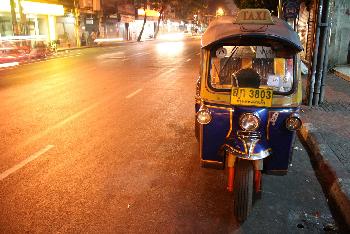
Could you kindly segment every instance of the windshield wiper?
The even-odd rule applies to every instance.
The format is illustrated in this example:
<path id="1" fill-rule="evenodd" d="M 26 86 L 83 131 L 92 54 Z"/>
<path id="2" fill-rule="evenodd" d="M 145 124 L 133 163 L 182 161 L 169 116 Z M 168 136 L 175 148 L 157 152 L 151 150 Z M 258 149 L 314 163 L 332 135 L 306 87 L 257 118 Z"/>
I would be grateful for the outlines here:
<path id="1" fill-rule="evenodd" d="M 238 46 L 235 46 L 232 50 L 230 55 L 229 57 L 225 62 L 223 66 L 220 70 L 219 75 L 219 79 L 221 78 L 221 74 L 222 72 L 226 67 L 228 63 L 236 52 L 238 48 Z"/>

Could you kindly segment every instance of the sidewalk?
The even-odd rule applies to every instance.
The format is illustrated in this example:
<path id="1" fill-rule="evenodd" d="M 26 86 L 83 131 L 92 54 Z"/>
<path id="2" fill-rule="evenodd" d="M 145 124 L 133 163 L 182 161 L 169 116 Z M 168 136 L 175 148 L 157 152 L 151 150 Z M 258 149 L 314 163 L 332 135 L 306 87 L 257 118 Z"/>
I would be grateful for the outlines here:
<path id="1" fill-rule="evenodd" d="M 108 46 L 123 45 L 128 44 L 135 43 L 138 41 L 118 41 L 114 42 L 106 42 L 98 44 L 91 45 L 87 46 L 75 47 L 65 47 L 57 48 L 57 51 L 61 51 L 74 50 L 81 49 L 94 48 Z"/>
<path id="2" fill-rule="evenodd" d="M 326 82 L 325 102 L 321 105 L 317 107 L 302 106 L 303 111 L 302 116 L 304 124 L 299 133 L 300 138 L 306 143 L 311 152 L 311 159 L 316 169 L 318 176 L 330 202 L 335 206 L 345 225 L 350 229 L 350 82 L 333 74 L 328 74 Z M 346 73 L 342 73 L 344 76 L 349 78 Z M 350 71 L 349 66 L 347 71 Z"/>
<path id="3" fill-rule="evenodd" d="M 348 81 L 350 81 L 350 67 L 349 65 L 346 65 L 342 66 L 338 66 L 334 68 L 334 71 L 337 76 L 342 78 Z"/>

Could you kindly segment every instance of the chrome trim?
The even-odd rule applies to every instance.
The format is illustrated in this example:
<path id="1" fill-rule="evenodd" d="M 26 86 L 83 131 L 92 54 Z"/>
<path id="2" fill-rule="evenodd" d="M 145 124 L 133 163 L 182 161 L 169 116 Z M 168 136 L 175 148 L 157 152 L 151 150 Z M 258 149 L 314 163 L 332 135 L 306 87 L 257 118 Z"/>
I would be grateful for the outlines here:
<path id="1" fill-rule="evenodd" d="M 234 109 L 231 105 L 231 107 L 227 107 L 215 106 L 208 104 L 205 105 L 209 108 L 220 109 L 222 109 L 232 111 L 234 111 Z"/>
<path id="2" fill-rule="evenodd" d="M 203 101 L 201 97 L 196 95 L 195 97 L 195 101 L 198 105 L 199 104 L 203 103 Z"/>
<path id="3" fill-rule="evenodd" d="M 273 103 L 271 107 L 267 107 L 270 108 L 295 108 L 300 106 L 299 104 L 295 104 L 291 103 L 293 104 L 286 104 L 280 105 L 274 104 Z M 231 106 L 233 105 L 224 101 L 219 101 L 211 100 L 203 98 L 202 99 L 202 100 L 209 103 L 223 105 L 227 106 Z"/>
<path id="4" fill-rule="evenodd" d="M 249 154 L 245 152 L 240 151 L 233 148 L 232 146 L 225 144 L 223 148 L 237 157 L 242 159 L 251 160 L 258 160 L 263 159 L 267 157 L 272 154 L 272 149 L 270 148 L 267 149 L 258 153 L 253 154 Z"/>
<path id="5" fill-rule="evenodd" d="M 233 127 L 232 123 L 233 119 L 233 114 L 234 110 L 233 109 L 228 111 L 230 111 L 230 128 L 226 136 L 227 139 L 231 134 L 232 130 L 232 125 Z"/>
<path id="6" fill-rule="evenodd" d="M 200 130 L 199 128 L 199 152 L 200 160 L 204 159 L 203 158 L 202 155 L 203 151 L 202 153 L 203 149 L 202 151 L 203 145 L 203 126 L 201 123 L 199 126 Z"/>
<path id="7" fill-rule="evenodd" d="M 225 168 L 225 166 L 223 162 L 211 160 L 201 160 L 201 166 L 205 168 L 210 168 L 219 169 L 221 170 Z"/>
<path id="8" fill-rule="evenodd" d="M 201 159 L 202 164 L 203 163 L 212 164 L 218 164 L 223 165 L 223 162 L 212 160 L 205 160 Z"/>
<path id="9" fill-rule="evenodd" d="M 201 82 L 201 77 L 199 76 L 196 82 L 196 96 L 200 96 Z"/>
<path id="10" fill-rule="evenodd" d="M 256 131 L 246 131 L 238 130 L 237 132 L 237 136 L 244 139 L 261 139 L 261 133 Z"/>

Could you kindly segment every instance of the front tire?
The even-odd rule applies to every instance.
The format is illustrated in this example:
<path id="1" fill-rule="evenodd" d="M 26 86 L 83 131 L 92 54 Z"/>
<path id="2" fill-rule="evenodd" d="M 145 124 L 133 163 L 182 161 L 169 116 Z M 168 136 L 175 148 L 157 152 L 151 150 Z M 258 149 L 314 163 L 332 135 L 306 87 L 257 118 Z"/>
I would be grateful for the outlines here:
<path id="1" fill-rule="evenodd" d="M 249 215 L 252 208 L 253 203 L 254 183 L 254 171 L 253 162 L 249 160 L 238 159 L 235 164 L 234 195 L 234 213 L 236 217 L 239 222 L 244 222 Z"/>

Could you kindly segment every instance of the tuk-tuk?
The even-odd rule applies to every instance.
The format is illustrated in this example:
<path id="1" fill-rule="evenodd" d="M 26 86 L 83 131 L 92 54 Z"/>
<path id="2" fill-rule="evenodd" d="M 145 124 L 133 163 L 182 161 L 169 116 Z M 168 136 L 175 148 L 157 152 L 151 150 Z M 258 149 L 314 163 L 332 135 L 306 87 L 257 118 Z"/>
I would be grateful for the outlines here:
<path id="1" fill-rule="evenodd" d="M 233 193 L 233 206 L 235 217 L 242 223 L 248 216 L 255 201 L 261 198 L 262 186 L 261 182 L 263 173 L 278 175 L 285 175 L 291 162 L 295 132 L 302 124 L 299 113 L 302 96 L 299 52 L 303 49 L 297 33 L 284 21 L 271 15 L 267 9 L 245 9 L 240 11 L 236 17 L 230 16 L 223 16 L 212 22 L 208 27 L 202 38 L 201 45 L 201 55 L 200 76 L 197 82 L 195 109 L 196 114 L 195 129 L 196 137 L 199 143 L 199 152 L 202 166 L 208 168 L 227 169 L 227 190 Z"/>

